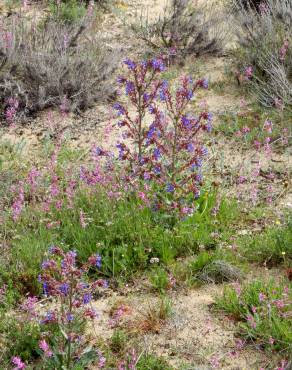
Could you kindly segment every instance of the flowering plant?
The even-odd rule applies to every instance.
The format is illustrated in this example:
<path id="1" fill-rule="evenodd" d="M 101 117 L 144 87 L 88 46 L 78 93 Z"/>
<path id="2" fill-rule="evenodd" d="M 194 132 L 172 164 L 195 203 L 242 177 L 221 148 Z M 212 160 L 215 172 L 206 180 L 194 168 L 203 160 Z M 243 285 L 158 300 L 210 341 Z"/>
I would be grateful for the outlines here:
<path id="1" fill-rule="evenodd" d="M 49 250 L 50 258 L 42 263 L 42 272 L 39 276 L 39 282 L 41 282 L 45 296 L 55 298 L 52 302 L 52 308 L 44 315 L 38 311 L 36 305 L 39 300 L 35 297 L 30 297 L 21 305 L 21 309 L 27 314 L 27 319 L 39 323 L 44 330 L 43 335 L 39 342 L 39 348 L 41 351 L 44 363 L 48 366 L 57 366 L 58 368 L 71 369 L 76 362 L 84 361 L 91 362 L 99 360 L 99 369 L 104 360 L 100 353 L 90 348 L 85 350 L 82 346 L 82 335 L 87 319 L 95 319 L 97 314 L 91 305 L 92 297 L 99 287 L 107 288 L 107 281 L 99 279 L 92 282 L 88 282 L 87 275 L 91 269 L 101 269 L 101 257 L 97 255 L 90 256 L 87 262 L 80 267 L 77 266 L 76 260 L 77 254 L 73 250 L 66 253 L 58 247 L 52 246 Z M 17 365 L 14 358 L 13 363 Z"/>
<path id="2" fill-rule="evenodd" d="M 161 60 L 153 59 L 154 60 L 139 63 L 129 60 L 124 61 L 129 71 L 129 77 L 120 77 L 118 81 L 125 89 L 125 93 L 134 109 L 134 117 L 126 106 L 117 102 L 114 107 L 119 118 L 118 126 L 122 128 L 124 141 L 117 144 L 119 151 L 119 159 L 128 163 L 128 172 L 126 178 L 128 184 L 139 180 L 143 188 L 138 194 L 144 203 L 158 209 L 176 210 L 181 214 L 192 213 L 194 206 L 194 200 L 199 196 L 202 179 L 201 169 L 203 159 L 207 154 L 207 149 L 202 145 L 201 132 L 211 130 L 212 115 L 206 111 L 199 112 L 195 114 L 188 113 L 188 107 L 195 95 L 196 89 L 208 87 L 208 82 L 204 79 L 200 79 L 194 82 L 190 77 L 183 76 L 178 87 L 174 92 L 166 81 L 153 79 L 166 68 Z"/>

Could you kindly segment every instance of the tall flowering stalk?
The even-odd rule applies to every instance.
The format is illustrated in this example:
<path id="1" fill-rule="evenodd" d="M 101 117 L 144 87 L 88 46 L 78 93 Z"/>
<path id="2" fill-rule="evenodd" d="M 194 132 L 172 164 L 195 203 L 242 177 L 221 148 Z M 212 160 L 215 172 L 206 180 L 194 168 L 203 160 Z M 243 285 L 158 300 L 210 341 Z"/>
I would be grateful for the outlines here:
<path id="1" fill-rule="evenodd" d="M 107 288 L 107 281 L 100 279 L 90 282 L 87 277 L 88 273 L 91 269 L 101 269 L 101 257 L 97 255 L 90 256 L 88 261 L 80 267 L 77 266 L 76 257 L 76 252 L 70 251 L 66 253 L 58 247 L 52 246 L 49 250 L 50 258 L 42 263 L 42 272 L 39 276 L 39 282 L 42 284 L 44 296 L 53 298 L 52 308 L 44 315 L 36 311 L 37 297 L 29 298 L 21 305 L 21 309 L 25 312 L 27 317 L 46 327 L 46 333 L 39 343 L 39 348 L 42 350 L 44 362 L 51 366 L 55 366 L 66 369 L 71 369 L 74 365 L 74 359 L 82 358 L 82 333 L 87 319 L 93 319 L 97 317 L 97 314 L 91 305 L 92 296 L 100 287 Z M 53 332 L 52 329 L 57 327 L 62 335 L 56 337 L 56 328 Z"/>
<path id="2" fill-rule="evenodd" d="M 155 80 L 158 74 L 166 69 L 161 60 L 154 60 L 139 63 L 129 60 L 124 61 L 129 71 L 129 78 L 119 77 L 119 83 L 125 87 L 125 93 L 135 112 L 135 117 L 132 119 L 129 108 L 119 102 L 114 106 L 120 119 L 117 125 L 124 129 L 123 136 L 124 142 L 116 144 L 119 150 L 119 159 L 129 164 L 127 181 L 137 178 L 144 181 L 143 185 L 146 190 L 152 189 L 148 197 L 142 191 L 139 196 L 142 200 L 152 198 L 152 206 L 161 209 L 168 203 L 167 209 L 174 209 L 184 214 L 191 213 L 194 205 L 194 199 L 199 196 L 202 181 L 201 168 L 203 159 L 207 154 L 207 150 L 201 142 L 201 132 L 211 130 L 212 115 L 206 111 L 195 114 L 188 113 L 188 108 L 198 88 L 208 88 L 207 80 L 200 79 L 195 82 L 189 77 L 183 77 L 178 88 L 173 92 L 167 81 Z M 171 194 L 165 203 L 165 197 L 163 193 Z"/>
<path id="3" fill-rule="evenodd" d="M 136 146 L 138 150 L 133 153 L 127 148 L 125 144 L 117 144 L 120 151 L 120 157 L 123 159 L 131 154 L 134 156 L 130 159 L 141 163 L 146 135 L 147 127 L 143 121 L 149 108 L 157 96 L 158 91 L 162 84 L 162 82 L 156 79 L 158 74 L 165 70 L 165 67 L 161 59 L 156 59 L 137 63 L 129 59 L 124 62 L 128 68 L 129 72 L 129 78 L 121 77 L 118 80 L 119 84 L 125 88 L 125 93 L 133 107 L 134 111 L 134 117 L 132 117 L 128 109 L 123 105 L 117 102 L 114 106 L 115 111 L 116 109 L 118 115 L 122 117 L 118 124 L 121 127 L 127 127 L 127 132 L 124 138 L 130 138 Z"/>

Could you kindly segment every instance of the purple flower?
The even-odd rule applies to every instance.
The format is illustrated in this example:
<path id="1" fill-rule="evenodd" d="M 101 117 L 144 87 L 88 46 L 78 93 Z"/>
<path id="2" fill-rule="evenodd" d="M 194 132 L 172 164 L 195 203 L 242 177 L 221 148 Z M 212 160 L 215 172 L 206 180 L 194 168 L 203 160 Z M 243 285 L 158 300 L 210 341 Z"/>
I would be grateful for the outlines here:
<path id="1" fill-rule="evenodd" d="M 102 263 L 102 257 L 100 255 L 96 254 L 96 261 L 95 266 L 99 269 L 101 269 Z"/>
<path id="2" fill-rule="evenodd" d="M 200 190 L 196 190 L 194 193 L 195 200 L 196 199 L 198 199 L 200 195 Z"/>
<path id="3" fill-rule="evenodd" d="M 130 81 L 128 81 L 127 80 L 125 89 L 126 91 L 126 95 L 128 95 L 134 91 L 134 83 Z"/>
<path id="4" fill-rule="evenodd" d="M 43 294 L 46 296 L 50 295 L 49 294 L 49 287 L 47 282 L 43 282 Z"/>
<path id="5" fill-rule="evenodd" d="M 150 127 L 150 128 L 147 134 L 147 138 L 150 139 L 152 138 L 154 134 L 156 129 L 154 124 L 153 123 Z"/>
<path id="6" fill-rule="evenodd" d="M 187 146 L 187 149 L 191 154 L 194 150 L 194 145 L 191 143 L 190 142 Z"/>
<path id="7" fill-rule="evenodd" d="M 211 123 L 208 122 L 205 126 L 205 128 L 207 132 L 211 132 L 212 131 L 212 127 Z"/>
<path id="8" fill-rule="evenodd" d="M 175 189 L 173 185 L 171 184 L 167 184 L 166 188 L 166 192 L 171 193 L 173 193 Z"/>
<path id="9" fill-rule="evenodd" d="M 202 87 L 206 89 L 208 89 L 209 85 L 208 78 L 207 80 L 206 78 L 202 80 Z"/>
<path id="10" fill-rule="evenodd" d="M 206 147 L 202 147 L 201 150 L 201 155 L 203 156 L 207 156 L 208 154 L 208 149 Z"/>
<path id="11" fill-rule="evenodd" d="M 122 115 L 125 114 L 126 110 L 125 109 L 120 103 L 115 103 L 117 104 L 114 104 L 113 108 L 117 111 L 118 115 Z"/>
<path id="12" fill-rule="evenodd" d="M 161 153 L 159 149 L 160 148 L 155 148 L 154 150 L 154 154 L 153 155 L 155 160 L 159 160 L 157 159 L 161 158 Z"/>
<path id="13" fill-rule="evenodd" d="M 161 59 L 153 59 L 151 62 L 152 66 L 155 71 L 157 71 L 161 72 L 165 70 L 166 68 L 164 64 Z"/>
<path id="14" fill-rule="evenodd" d="M 193 95 L 193 91 L 191 90 L 189 90 L 187 94 L 187 99 L 190 100 L 192 99 Z"/>
<path id="15" fill-rule="evenodd" d="M 92 299 L 92 295 L 90 293 L 86 293 L 85 295 L 84 293 L 83 300 L 83 304 L 88 304 L 90 303 Z"/>
<path id="16" fill-rule="evenodd" d="M 155 107 L 151 105 L 152 106 L 148 106 L 150 107 L 148 108 L 150 113 L 153 114 L 155 113 Z"/>
<path id="17" fill-rule="evenodd" d="M 21 357 L 14 356 L 16 357 L 13 357 L 11 361 L 16 367 L 15 369 L 17 370 L 21 370 L 26 368 L 26 366 L 22 361 L 20 358 Z"/>
<path id="18" fill-rule="evenodd" d="M 127 60 L 124 60 L 124 64 L 131 70 L 134 70 L 136 67 L 136 63 L 133 61 L 129 59 L 125 59 Z"/>
<path id="19" fill-rule="evenodd" d="M 144 178 L 144 180 L 150 180 L 151 178 L 151 176 L 149 172 L 145 172 L 143 176 Z"/>
<path id="20" fill-rule="evenodd" d="M 144 103 L 147 103 L 150 99 L 150 95 L 148 93 L 144 93 L 143 96 Z"/>
<path id="21" fill-rule="evenodd" d="M 157 175 L 161 174 L 161 168 L 159 166 L 155 166 L 153 169 L 153 172 Z"/>
<path id="22" fill-rule="evenodd" d="M 196 177 L 195 178 L 197 182 L 202 182 L 203 178 L 202 174 L 196 174 Z"/>
<path id="23" fill-rule="evenodd" d="M 185 116 L 182 116 L 181 120 L 183 125 L 187 128 L 189 128 L 191 124 L 191 120 Z"/>
<path id="24" fill-rule="evenodd" d="M 162 88 L 159 93 L 160 99 L 162 101 L 166 101 L 167 98 L 164 90 Z"/>
<path id="25" fill-rule="evenodd" d="M 71 313 L 67 313 L 66 316 L 67 321 L 69 322 L 73 321 L 74 317 Z"/>
<path id="26" fill-rule="evenodd" d="M 64 283 L 60 285 L 59 290 L 60 292 L 66 296 L 67 294 L 68 296 L 69 290 L 69 285 L 68 283 Z"/>
<path id="27" fill-rule="evenodd" d="M 207 121 L 210 123 L 212 123 L 213 119 L 213 114 L 209 112 L 207 115 Z"/>
<path id="28" fill-rule="evenodd" d="M 117 81 L 119 84 L 123 84 L 125 82 L 125 78 L 121 76 L 120 75 L 117 79 Z"/>

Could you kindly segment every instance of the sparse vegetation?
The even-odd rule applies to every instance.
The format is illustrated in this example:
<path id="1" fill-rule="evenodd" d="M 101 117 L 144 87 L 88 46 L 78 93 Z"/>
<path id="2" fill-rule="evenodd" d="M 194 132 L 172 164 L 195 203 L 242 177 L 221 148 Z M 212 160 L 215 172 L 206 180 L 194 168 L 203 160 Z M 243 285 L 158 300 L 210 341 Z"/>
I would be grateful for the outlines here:
<path id="1" fill-rule="evenodd" d="M 4 15 L 0 25 L 0 110 L 1 118 L 0 163 L 0 369 L 73 370 L 90 369 L 121 370 L 166 370 L 200 368 L 289 370 L 291 364 L 292 267 L 291 230 L 291 75 L 291 5 L 287 0 L 265 1 L 198 1 L 170 0 L 167 5 L 149 0 L 133 8 L 132 2 L 120 1 L 63 1 L 18 2 L 0 5 Z M 228 29 L 232 9 L 236 31 Z M 132 29 L 120 18 L 131 19 Z M 257 99 L 245 93 L 251 88 Z M 120 62 L 119 49 L 125 58 Z"/>
<path id="2" fill-rule="evenodd" d="M 220 7 L 216 6 L 215 2 L 211 5 L 195 4 L 190 1 L 178 0 L 169 0 L 164 10 L 164 14 L 158 16 L 155 21 L 148 19 L 148 8 L 144 9 L 140 16 L 140 23 L 132 23 L 132 27 L 138 38 L 144 41 L 149 50 L 157 54 L 162 53 L 172 61 L 177 57 L 181 60 L 188 55 L 198 56 L 208 54 L 214 55 L 223 53 L 227 38 L 228 31 L 223 24 L 223 18 L 224 16 Z"/>

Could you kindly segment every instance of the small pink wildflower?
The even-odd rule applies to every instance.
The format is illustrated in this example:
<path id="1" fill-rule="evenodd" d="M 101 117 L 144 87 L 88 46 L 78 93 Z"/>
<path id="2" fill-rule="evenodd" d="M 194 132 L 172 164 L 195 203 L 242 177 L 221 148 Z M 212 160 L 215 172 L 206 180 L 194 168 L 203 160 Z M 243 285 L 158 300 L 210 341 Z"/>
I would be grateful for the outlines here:
<path id="1" fill-rule="evenodd" d="M 250 324 L 253 329 L 257 328 L 256 327 L 256 322 L 253 316 L 252 315 L 248 315 L 247 318 L 247 320 Z"/>
<path id="2" fill-rule="evenodd" d="M 40 340 L 39 344 L 39 348 L 44 352 L 45 357 L 51 357 L 53 355 L 52 351 L 51 351 L 49 346 L 45 339 L 41 339 L 43 340 Z"/>
<path id="3" fill-rule="evenodd" d="M 220 361 L 218 356 L 217 355 L 213 355 L 210 359 L 209 362 L 212 368 L 219 368 L 220 366 Z"/>
<path id="4" fill-rule="evenodd" d="M 12 358 L 11 362 L 16 366 L 13 370 L 21 370 L 26 368 L 26 366 L 18 356 L 16 356 Z"/>
<path id="5" fill-rule="evenodd" d="M 249 133 L 251 131 L 249 127 L 248 126 L 244 126 L 241 130 L 242 133 L 245 134 Z"/>
<path id="6" fill-rule="evenodd" d="M 262 302 L 266 299 L 266 295 L 263 293 L 259 293 L 259 301 Z"/>
<path id="7" fill-rule="evenodd" d="M 265 129 L 268 133 L 272 133 L 273 125 L 272 121 L 267 119 L 264 124 L 264 131 Z"/>
<path id="8" fill-rule="evenodd" d="M 250 80 L 252 78 L 253 74 L 253 67 L 251 66 L 249 66 L 245 68 L 244 72 L 244 76 L 245 80 Z"/>
<path id="9" fill-rule="evenodd" d="M 83 229 L 85 229 L 87 226 L 87 224 L 85 220 L 84 214 L 82 210 L 80 210 L 79 217 L 80 224 Z"/>

